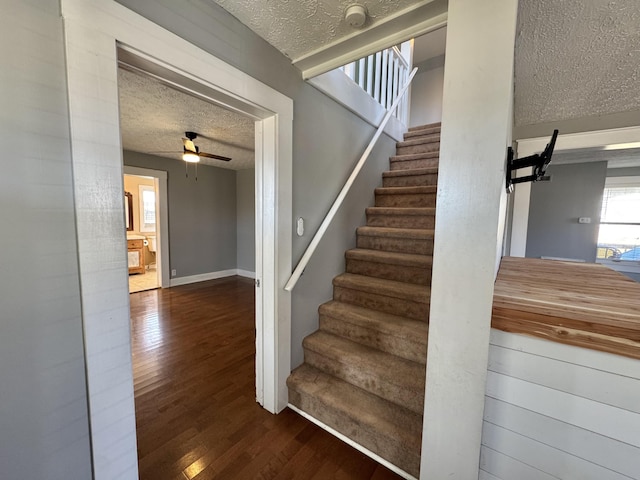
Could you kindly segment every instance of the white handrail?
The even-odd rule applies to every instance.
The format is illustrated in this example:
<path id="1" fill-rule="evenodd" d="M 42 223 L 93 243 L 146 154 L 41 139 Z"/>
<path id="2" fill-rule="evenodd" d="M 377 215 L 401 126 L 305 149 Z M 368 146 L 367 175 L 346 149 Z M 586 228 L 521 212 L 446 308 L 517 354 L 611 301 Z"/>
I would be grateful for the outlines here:
<path id="1" fill-rule="evenodd" d="M 397 46 L 393 46 L 392 49 L 402 64 L 407 68 L 409 68 L 409 65 L 407 61 L 402 54 L 400 50 Z"/>
<path id="2" fill-rule="evenodd" d="M 334 217 L 371 152 L 392 114 L 397 107 L 404 95 L 417 71 L 417 68 L 414 68 L 408 78 L 398 95 L 393 104 L 388 110 L 372 139 L 360 158 L 354 169 L 341 190 L 317 231 L 291 276 L 284 288 L 287 291 L 292 291 L 303 272 Z"/>

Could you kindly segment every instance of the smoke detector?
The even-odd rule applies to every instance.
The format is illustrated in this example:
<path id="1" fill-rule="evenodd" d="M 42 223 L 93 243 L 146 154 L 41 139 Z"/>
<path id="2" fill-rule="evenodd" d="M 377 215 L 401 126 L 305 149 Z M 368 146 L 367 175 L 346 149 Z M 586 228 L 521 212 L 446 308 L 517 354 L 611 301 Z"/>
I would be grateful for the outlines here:
<path id="1" fill-rule="evenodd" d="M 365 24 L 367 16 L 367 12 L 364 6 L 355 4 L 348 7 L 345 12 L 345 20 L 350 27 L 356 28 L 360 28 Z"/>

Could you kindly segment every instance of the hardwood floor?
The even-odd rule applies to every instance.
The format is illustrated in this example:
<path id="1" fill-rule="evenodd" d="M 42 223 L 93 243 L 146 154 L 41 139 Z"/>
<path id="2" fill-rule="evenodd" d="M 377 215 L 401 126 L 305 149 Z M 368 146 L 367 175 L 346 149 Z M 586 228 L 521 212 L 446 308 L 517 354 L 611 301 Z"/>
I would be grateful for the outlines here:
<path id="1" fill-rule="evenodd" d="M 271 479 L 400 479 L 395 474 L 288 409 L 277 415 L 270 414 L 255 402 L 254 358 L 255 354 L 254 291 L 253 281 L 239 276 L 160 290 L 131 294 L 132 348 L 140 480 Z"/>

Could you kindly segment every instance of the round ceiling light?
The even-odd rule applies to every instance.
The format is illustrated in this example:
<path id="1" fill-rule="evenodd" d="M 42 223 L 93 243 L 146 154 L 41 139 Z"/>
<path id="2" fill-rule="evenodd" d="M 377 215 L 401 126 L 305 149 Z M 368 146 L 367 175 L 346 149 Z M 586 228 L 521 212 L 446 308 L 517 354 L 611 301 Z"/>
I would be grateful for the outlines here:
<path id="1" fill-rule="evenodd" d="M 365 24 L 367 16 L 367 12 L 364 6 L 355 4 L 348 7 L 345 12 L 345 20 L 350 27 L 356 28 L 360 28 Z"/>
<path id="2" fill-rule="evenodd" d="M 183 157 L 182 157 L 185 162 L 193 163 L 197 163 L 201 160 L 198 154 L 193 152 L 187 151 L 183 152 Z"/>

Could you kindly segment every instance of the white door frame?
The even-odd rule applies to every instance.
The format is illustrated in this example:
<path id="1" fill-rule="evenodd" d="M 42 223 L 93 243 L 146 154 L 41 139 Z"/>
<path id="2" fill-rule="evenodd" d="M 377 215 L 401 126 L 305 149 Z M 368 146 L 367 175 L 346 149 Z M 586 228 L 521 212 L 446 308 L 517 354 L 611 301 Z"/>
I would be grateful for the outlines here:
<path id="1" fill-rule="evenodd" d="M 158 214 L 159 219 L 156 225 L 156 233 L 157 249 L 160 253 L 160 263 L 156 262 L 156 266 L 161 288 L 166 288 L 170 287 L 170 269 L 168 223 L 168 190 L 167 173 L 166 171 L 143 168 L 124 165 L 123 170 L 125 175 L 132 175 L 149 177 L 153 177 L 158 185 L 159 198 L 156 199 L 156 204 L 158 208 Z"/>
<path id="2" fill-rule="evenodd" d="M 256 318 L 256 364 L 257 400 L 270 412 L 277 413 L 287 405 L 286 379 L 290 372 L 291 297 L 283 288 L 291 271 L 292 219 L 292 100 L 246 74 L 111 0 L 62 0 L 68 85 L 73 170 L 88 396 L 95 479 L 137 478 L 137 462 L 129 322 L 129 302 L 124 234 L 122 146 L 120 137 L 117 80 L 118 46 L 149 62 L 176 73 L 212 93 L 231 108 L 256 117 L 256 216 L 261 220 L 255 231 L 262 241 L 262 248 L 257 254 L 256 276 L 260 283 L 255 298 L 263 319 Z"/>

